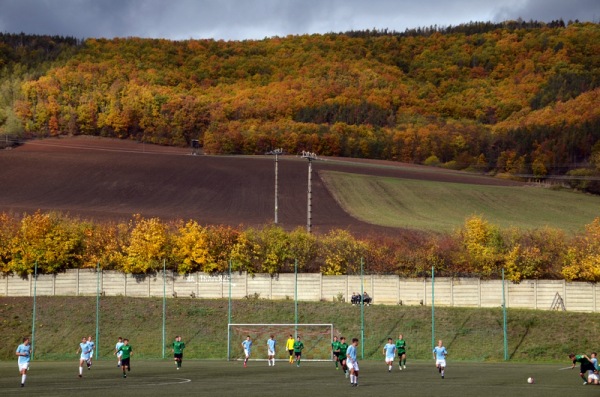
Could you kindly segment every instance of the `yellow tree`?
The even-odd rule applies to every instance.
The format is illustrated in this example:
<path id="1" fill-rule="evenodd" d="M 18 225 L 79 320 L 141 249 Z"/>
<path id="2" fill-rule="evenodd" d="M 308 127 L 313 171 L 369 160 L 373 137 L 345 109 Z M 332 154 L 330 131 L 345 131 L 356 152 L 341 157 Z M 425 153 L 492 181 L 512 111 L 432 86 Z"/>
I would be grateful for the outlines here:
<path id="1" fill-rule="evenodd" d="M 572 281 L 576 280 L 594 282 L 600 281 L 600 218 L 595 218 L 591 224 L 586 225 L 586 231 L 584 235 L 579 237 L 577 242 L 568 248 L 562 272 L 563 277 L 568 281 Z"/>
<path id="2" fill-rule="evenodd" d="M 173 237 L 173 258 L 177 265 L 177 269 L 180 274 L 192 273 L 201 270 L 209 263 L 213 262 L 209 252 L 209 244 L 207 231 L 195 221 L 191 220 L 186 223 L 179 225 L 176 233 Z"/>
<path id="3" fill-rule="evenodd" d="M 12 259 L 11 246 L 11 242 L 17 233 L 19 228 L 19 225 L 16 219 L 8 214 L 3 212 L 4 213 L 0 213 L 0 271 L 5 273 L 9 271 L 9 265 Z"/>
<path id="4" fill-rule="evenodd" d="M 55 214 L 43 214 L 39 211 L 32 215 L 24 216 L 21 221 L 18 232 L 13 238 L 11 244 L 11 255 L 10 270 L 20 274 L 32 274 L 37 261 L 39 273 L 55 273 L 70 267 L 77 267 L 80 261 L 82 245 L 82 238 L 77 232 L 73 222 L 69 222 Z"/>
<path id="5" fill-rule="evenodd" d="M 127 273 L 145 273 L 157 271 L 162 268 L 163 261 L 168 259 L 169 247 L 169 235 L 166 226 L 157 218 L 145 219 L 138 214 L 134 216 L 132 231 L 129 244 L 126 250 L 127 257 L 125 261 L 123 270 Z"/>
<path id="6" fill-rule="evenodd" d="M 323 263 L 320 270 L 323 275 L 341 275 L 350 272 L 355 273 L 358 268 L 358 262 L 364 255 L 365 248 L 363 244 L 355 239 L 347 230 L 335 229 L 326 234 L 322 241 L 321 258 Z"/>
<path id="7" fill-rule="evenodd" d="M 463 258 L 467 263 L 469 269 L 485 277 L 488 277 L 498 272 L 501 266 L 502 261 L 503 241 L 499 229 L 479 216 L 471 216 L 466 221 L 464 226 L 459 232 L 459 238 L 462 242 L 462 246 L 464 250 L 464 254 Z"/>

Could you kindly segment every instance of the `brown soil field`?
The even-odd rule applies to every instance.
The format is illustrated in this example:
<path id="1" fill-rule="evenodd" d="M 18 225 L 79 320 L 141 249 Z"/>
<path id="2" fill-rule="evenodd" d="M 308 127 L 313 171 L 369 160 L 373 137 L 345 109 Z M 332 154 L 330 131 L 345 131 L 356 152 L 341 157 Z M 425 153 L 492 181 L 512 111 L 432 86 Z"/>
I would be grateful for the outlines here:
<path id="1" fill-rule="evenodd" d="M 193 219 L 204 225 L 258 226 L 274 222 L 274 156 L 223 156 L 191 155 L 191 149 L 158 146 L 131 141 L 92 137 L 64 137 L 27 141 L 16 149 L 0 150 L 0 211 L 17 214 L 32 213 L 38 210 L 59 212 L 95 221 L 122 220 L 130 219 L 133 214 L 170 220 L 179 219 Z M 477 184 L 513 186 L 519 183 L 474 174 L 385 161 L 329 158 L 313 162 L 312 195 L 313 232 L 324 233 L 333 228 L 347 229 L 355 234 L 401 234 L 402 230 L 382 227 L 359 221 L 348 214 L 336 202 L 319 176 L 319 172 L 327 170 L 361 174 Z M 306 226 L 308 165 L 306 160 L 298 156 L 279 156 L 279 224 L 287 230 Z"/>

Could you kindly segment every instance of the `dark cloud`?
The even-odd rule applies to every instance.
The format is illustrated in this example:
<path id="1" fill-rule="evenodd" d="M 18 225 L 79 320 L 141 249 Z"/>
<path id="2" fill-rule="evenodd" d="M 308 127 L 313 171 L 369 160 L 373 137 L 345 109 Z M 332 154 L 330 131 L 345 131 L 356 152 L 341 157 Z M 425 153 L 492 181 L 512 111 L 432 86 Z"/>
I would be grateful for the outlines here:
<path id="1" fill-rule="evenodd" d="M 322 33 L 375 28 L 402 31 L 408 28 L 436 25 L 441 26 L 455 25 L 472 21 L 500 21 L 520 18 L 527 20 L 549 21 L 559 19 L 599 22 L 600 16 L 600 0 L 410 0 L 156 0 L 0 0 L 0 32 L 67 35 L 79 38 L 94 37 L 128 37 L 132 36 L 176 39 L 199 38 L 234 39 L 255 39 L 292 34 Z"/>

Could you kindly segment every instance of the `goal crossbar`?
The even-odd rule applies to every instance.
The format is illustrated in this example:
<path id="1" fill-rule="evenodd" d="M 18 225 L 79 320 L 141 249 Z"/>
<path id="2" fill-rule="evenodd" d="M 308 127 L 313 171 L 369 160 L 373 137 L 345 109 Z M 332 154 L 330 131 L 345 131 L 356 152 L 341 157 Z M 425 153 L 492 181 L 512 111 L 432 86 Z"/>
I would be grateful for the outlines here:
<path id="1" fill-rule="evenodd" d="M 293 334 L 295 340 L 300 332 L 303 338 L 307 335 L 311 335 L 311 331 L 302 331 L 302 329 L 322 327 L 323 331 L 318 334 L 327 335 L 327 341 L 321 341 L 321 345 L 326 342 L 326 346 L 321 346 L 327 351 L 327 355 L 319 358 L 303 358 L 303 360 L 310 361 L 328 361 L 332 359 L 332 354 L 330 351 L 330 346 L 334 333 L 334 326 L 330 323 L 300 323 L 296 324 L 292 323 L 228 323 L 227 340 L 227 360 L 230 361 L 236 359 L 232 357 L 232 329 L 235 328 L 287 328 L 287 330 L 283 332 L 286 336 L 289 334 Z M 253 345 L 253 351 L 255 352 L 263 346 Z M 261 360 L 264 358 L 251 358 L 251 360 Z M 277 358 L 277 360 L 287 360 L 283 358 Z M 266 332 L 270 334 L 274 332 L 273 331 Z M 312 334 L 315 333 L 313 329 Z M 308 341 L 302 340 L 306 343 Z M 281 345 L 279 349 L 281 352 Z M 266 338 L 264 342 L 266 344 Z"/>

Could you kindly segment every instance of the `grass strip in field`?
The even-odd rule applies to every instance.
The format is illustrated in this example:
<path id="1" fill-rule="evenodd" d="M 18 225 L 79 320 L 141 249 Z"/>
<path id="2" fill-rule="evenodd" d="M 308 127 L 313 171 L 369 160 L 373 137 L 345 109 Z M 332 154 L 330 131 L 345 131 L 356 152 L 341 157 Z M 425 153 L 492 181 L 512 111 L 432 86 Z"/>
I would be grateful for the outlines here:
<path id="1" fill-rule="evenodd" d="M 600 216 L 600 197 L 574 192 L 552 190 L 529 186 L 519 187 L 491 186 L 382 177 L 329 171 L 321 171 L 320 175 L 335 198 L 346 211 L 361 221 L 383 226 L 408 228 L 427 231 L 450 232 L 463 225 L 466 218 L 475 215 L 482 216 L 493 224 L 503 228 L 515 227 L 526 229 L 549 227 L 572 233 L 583 231 L 585 225 L 591 223 L 595 217 Z"/>

